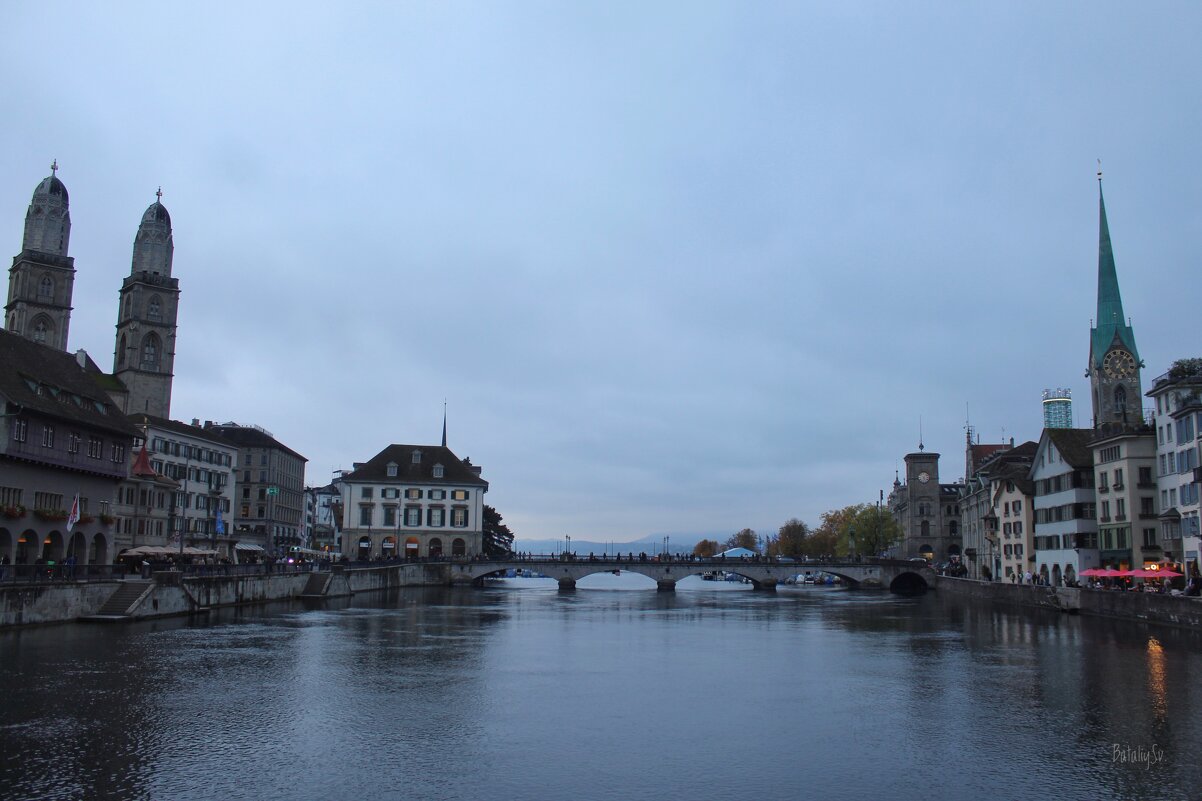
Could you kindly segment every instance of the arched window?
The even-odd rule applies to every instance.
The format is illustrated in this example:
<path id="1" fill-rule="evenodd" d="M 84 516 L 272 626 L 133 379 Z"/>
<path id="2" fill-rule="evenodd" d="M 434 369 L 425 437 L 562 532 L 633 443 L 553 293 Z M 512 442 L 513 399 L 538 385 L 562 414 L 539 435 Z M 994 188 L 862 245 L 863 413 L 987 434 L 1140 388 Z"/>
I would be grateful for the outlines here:
<path id="1" fill-rule="evenodd" d="M 1119 383 L 1114 390 L 1114 404 L 1116 414 L 1125 415 L 1127 410 L 1127 395 L 1125 386 Z"/>
<path id="2" fill-rule="evenodd" d="M 126 357 L 127 340 L 124 334 L 121 337 L 118 349 L 117 360 L 118 366 L 124 366 Z"/>
<path id="3" fill-rule="evenodd" d="M 32 340 L 39 343 L 46 343 L 51 334 L 52 330 L 50 322 L 46 317 L 38 317 L 35 321 L 32 331 Z"/>
<path id="4" fill-rule="evenodd" d="M 154 321 L 160 321 L 162 318 L 161 304 L 158 296 L 150 298 L 147 314 L 149 320 Z"/>
<path id="5" fill-rule="evenodd" d="M 161 348 L 159 338 L 152 332 L 143 340 L 142 353 L 141 368 L 147 370 L 159 370 Z"/>
<path id="6" fill-rule="evenodd" d="M 37 295 L 39 300 L 46 301 L 51 300 L 54 295 L 54 281 L 47 275 L 43 275 L 39 282 Z"/>
<path id="7" fill-rule="evenodd" d="M 930 533 L 930 522 L 925 520 L 921 522 L 921 536 L 925 538 L 929 537 Z"/>

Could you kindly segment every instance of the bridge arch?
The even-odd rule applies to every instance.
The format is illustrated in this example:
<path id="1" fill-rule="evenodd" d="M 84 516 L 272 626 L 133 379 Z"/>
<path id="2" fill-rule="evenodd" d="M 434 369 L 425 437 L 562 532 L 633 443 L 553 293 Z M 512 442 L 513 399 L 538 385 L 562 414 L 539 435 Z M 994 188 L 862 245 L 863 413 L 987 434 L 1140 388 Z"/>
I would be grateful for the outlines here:
<path id="1" fill-rule="evenodd" d="M 912 571 L 903 571 L 893 578 L 888 589 L 895 594 L 908 595 L 919 595 L 925 593 L 929 588 L 927 581 L 919 573 Z"/>

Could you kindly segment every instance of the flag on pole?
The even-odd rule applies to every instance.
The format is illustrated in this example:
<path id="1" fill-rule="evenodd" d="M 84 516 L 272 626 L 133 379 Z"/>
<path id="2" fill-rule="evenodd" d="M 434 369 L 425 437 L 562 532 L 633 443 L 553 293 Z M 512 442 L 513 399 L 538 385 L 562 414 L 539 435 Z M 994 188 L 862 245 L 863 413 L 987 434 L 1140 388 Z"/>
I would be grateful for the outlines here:
<path id="1" fill-rule="evenodd" d="M 67 517 L 66 525 L 67 533 L 70 533 L 73 527 L 80 520 L 79 499 L 78 492 L 74 498 L 73 503 Z"/>

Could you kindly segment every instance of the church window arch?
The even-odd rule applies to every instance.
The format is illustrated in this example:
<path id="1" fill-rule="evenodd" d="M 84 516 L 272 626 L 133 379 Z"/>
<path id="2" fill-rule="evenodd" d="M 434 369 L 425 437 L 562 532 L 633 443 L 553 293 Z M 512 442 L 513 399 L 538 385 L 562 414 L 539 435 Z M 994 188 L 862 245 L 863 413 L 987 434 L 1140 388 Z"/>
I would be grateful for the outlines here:
<path id="1" fill-rule="evenodd" d="M 127 339 L 125 334 L 122 334 L 118 348 L 117 361 L 119 367 L 124 366 L 126 359 Z"/>
<path id="2" fill-rule="evenodd" d="M 1116 414 L 1121 415 L 1126 414 L 1127 408 L 1127 395 L 1125 386 L 1118 384 L 1114 390 L 1114 405 Z"/>
<path id="3" fill-rule="evenodd" d="M 161 352 L 161 343 L 158 336 L 152 332 L 143 339 L 142 348 L 141 368 L 147 370 L 153 370 L 157 371 L 159 368 Z"/>
<path id="4" fill-rule="evenodd" d="M 39 300 L 49 300 L 53 298 L 54 294 L 54 283 L 52 278 L 48 275 L 43 275 L 40 279 L 37 292 L 37 296 Z"/>
<path id="5" fill-rule="evenodd" d="M 147 311 L 147 316 L 150 321 L 161 321 L 162 317 L 162 309 L 161 302 L 158 296 L 152 296 L 148 304 Z"/>
<path id="6" fill-rule="evenodd" d="M 44 344 L 53 336 L 53 324 L 46 316 L 38 316 L 35 320 L 31 330 L 33 341 Z"/>
<path id="7" fill-rule="evenodd" d="M 132 295 L 126 295 L 124 305 L 124 312 L 123 316 L 127 319 L 131 316 L 132 312 Z"/>

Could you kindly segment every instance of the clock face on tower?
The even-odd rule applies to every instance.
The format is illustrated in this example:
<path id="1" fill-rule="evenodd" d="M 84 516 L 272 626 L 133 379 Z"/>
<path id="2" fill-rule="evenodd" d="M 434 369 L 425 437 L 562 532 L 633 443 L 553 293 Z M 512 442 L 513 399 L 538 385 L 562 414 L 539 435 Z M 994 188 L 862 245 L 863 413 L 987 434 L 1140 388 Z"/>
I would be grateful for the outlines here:
<path id="1" fill-rule="evenodd" d="M 1115 349 L 1107 353 L 1102 364 L 1103 373 L 1107 378 L 1116 379 L 1124 379 L 1129 378 L 1135 374 L 1137 367 L 1134 357 L 1126 350 Z"/>
<path id="2" fill-rule="evenodd" d="M 924 484 L 930 480 L 930 476 L 928 472 L 922 470 L 917 477 L 919 481 Z"/>

